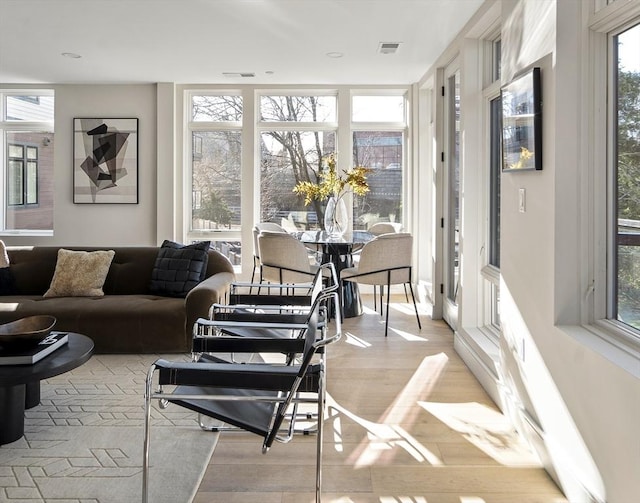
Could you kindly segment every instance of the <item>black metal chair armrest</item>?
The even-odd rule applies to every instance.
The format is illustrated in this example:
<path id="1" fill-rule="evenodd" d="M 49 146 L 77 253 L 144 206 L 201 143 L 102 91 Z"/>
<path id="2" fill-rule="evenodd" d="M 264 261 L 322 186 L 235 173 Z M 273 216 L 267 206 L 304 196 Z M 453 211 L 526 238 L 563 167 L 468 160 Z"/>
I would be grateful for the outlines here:
<path id="1" fill-rule="evenodd" d="M 160 359 L 154 365 L 158 372 L 158 385 L 200 386 L 241 389 L 262 390 L 278 390 L 287 389 L 292 386 L 300 370 L 299 366 L 223 363 L 193 362 L 177 362 Z"/>
<path id="2" fill-rule="evenodd" d="M 304 339 L 295 338 L 244 337 L 228 336 L 223 336 L 213 337 L 194 337 L 192 351 L 196 353 L 224 353 L 228 352 L 237 353 L 300 353 L 304 350 Z"/>

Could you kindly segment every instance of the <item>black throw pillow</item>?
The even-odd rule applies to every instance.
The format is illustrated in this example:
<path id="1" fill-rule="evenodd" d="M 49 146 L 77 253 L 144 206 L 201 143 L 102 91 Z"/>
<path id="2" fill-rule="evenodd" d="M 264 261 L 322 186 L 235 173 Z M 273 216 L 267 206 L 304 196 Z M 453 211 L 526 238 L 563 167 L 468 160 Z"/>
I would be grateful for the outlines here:
<path id="1" fill-rule="evenodd" d="M 166 240 L 162 244 L 155 262 L 151 277 L 150 290 L 152 294 L 174 297 L 185 297 L 187 293 L 205 278 L 206 274 L 210 241 L 206 241 L 185 245 Z"/>
<path id="2" fill-rule="evenodd" d="M 15 280 L 10 267 L 4 267 L 0 269 L 0 295 L 13 295 L 17 294 L 17 289 L 15 284 Z"/>

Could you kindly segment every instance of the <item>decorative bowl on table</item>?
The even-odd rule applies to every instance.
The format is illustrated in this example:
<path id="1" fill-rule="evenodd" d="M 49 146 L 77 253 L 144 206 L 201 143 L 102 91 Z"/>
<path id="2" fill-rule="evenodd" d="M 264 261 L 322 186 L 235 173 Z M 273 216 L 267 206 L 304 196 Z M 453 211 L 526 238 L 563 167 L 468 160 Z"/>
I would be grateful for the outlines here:
<path id="1" fill-rule="evenodd" d="M 12 352 L 24 350 L 39 344 L 42 340 L 50 334 L 56 322 L 56 318 L 48 315 L 38 315 L 26 317 L 12 322 L 4 324 L 0 324 L 0 350 L 5 351 Z"/>

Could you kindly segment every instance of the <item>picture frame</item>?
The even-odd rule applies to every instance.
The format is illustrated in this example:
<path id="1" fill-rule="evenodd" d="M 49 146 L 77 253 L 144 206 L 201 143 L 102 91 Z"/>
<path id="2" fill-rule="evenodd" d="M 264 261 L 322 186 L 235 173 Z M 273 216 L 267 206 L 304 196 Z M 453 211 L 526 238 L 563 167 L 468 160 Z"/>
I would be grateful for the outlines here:
<path id="1" fill-rule="evenodd" d="M 138 204 L 138 118 L 73 118 L 73 202 L 77 204 Z"/>
<path id="2" fill-rule="evenodd" d="M 523 73 L 501 88 L 502 116 L 502 172 L 510 172 L 532 170 L 542 170 L 542 108 L 541 85 L 541 71 L 539 67 L 534 67 Z"/>

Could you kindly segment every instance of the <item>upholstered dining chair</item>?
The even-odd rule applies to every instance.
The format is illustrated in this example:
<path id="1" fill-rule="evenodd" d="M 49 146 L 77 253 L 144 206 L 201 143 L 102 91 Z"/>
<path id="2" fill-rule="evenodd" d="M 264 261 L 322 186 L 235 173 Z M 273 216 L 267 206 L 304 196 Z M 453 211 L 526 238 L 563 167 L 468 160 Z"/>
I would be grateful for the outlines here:
<path id="1" fill-rule="evenodd" d="M 390 233 L 396 233 L 401 231 L 401 224 L 389 222 L 376 222 L 370 226 L 366 231 L 375 236 Z M 377 309 L 377 300 L 376 285 L 373 286 L 374 292 L 374 309 Z M 354 256 L 354 262 L 356 265 L 359 261 L 360 249 Z M 382 313 L 382 297 L 384 293 L 384 287 L 381 287 L 380 295 L 381 301 L 380 308 Z M 404 285 L 405 295 L 408 299 L 406 285 Z"/>
<path id="2" fill-rule="evenodd" d="M 354 281 L 358 283 L 386 287 L 387 296 L 385 326 L 385 338 L 388 332 L 390 285 L 401 284 L 409 286 L 419 328 L 422 329 L 412 286 L 412 257 L 413 239 L 410 233 L 396 233 L 394 234 L 381 234 L 363 246 L 358 266 L 343 269 L 340 273 L 340 282 L 349 281 Z"/>
<path id="3" fill-rule="evenodd" d="M 389 222 L 376 222 L 370 226 L 367 230 L 370 234 L 377 235 L 400 232 L 401 228 L 400 224 Z"/>
<path id="4" fill-rule="evenodd" d="M 259 248 L 258 237 L 262 231 L 268 232 L 285 233 L 287 232 L 283 227 L 276 223 L 270 222 L 259 222 L 254 226 L 253 231 L 253 239 L 254 261 L 253 269 L 251 279 L 251 283 L 253 283 L 255 279 L 256 272 L 260 269 L 260 257 Z"/>
<path id="5" fill-rule="evenodd" d="M 303 243 L 290 234 L 275 232 L 261 232 L 258 238 L 258 247 L 260 251 L 261 279 L 259 283 L 267 282 L 280 284 L 295 283 L 309 283 L 318 271 L 318 265 L 312 264 L 308 250 Z"/>

